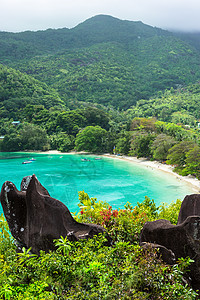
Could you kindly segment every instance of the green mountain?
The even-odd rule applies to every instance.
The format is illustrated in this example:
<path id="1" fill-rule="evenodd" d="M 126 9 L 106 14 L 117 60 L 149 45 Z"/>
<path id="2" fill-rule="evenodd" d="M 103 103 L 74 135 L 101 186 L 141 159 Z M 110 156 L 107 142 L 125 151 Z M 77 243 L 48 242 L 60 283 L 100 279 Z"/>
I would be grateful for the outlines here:
<path id="1" fill-rule="evenodd" d="M 36 105 L 42 105 L 48 109 L 54 106 L 64 107 L 64 103 L 60 98 L 57 92 L 51 88 L 50 88 L 44 83 L 42 83 L 28 75 L 7 67 L 0 64 L 0 117 L 7 117 L 9 111 L 9 117 L 15 117 L 18 111 L 20 117 L 20 110 L 24 108 L 29 104 Z"/>
<path id="2" fill-rule="evenodd" d="M 200 32 L 194 32 L 186 33 L 182 32 L 178 32 L 174 34 L 176 35 L 176 36 L 181 39 L 185 41 L 195 48 L 200 51 Z"/>
<path id="3" fill-rule="evenodd" d="M 41 55 L 45 53 L 54 53 L 66 49 L 87 47 L 98 43 L 107 42 L 116 42 L 128 44 L 137 39 L 142 37 L 145 38 L 151 37 L 157 35 L 171 35 L 166 31 L 146 25 L 141 22 L 123 21 L 113 17 L 104 15 L 98 15 L 87 20 L 74 28 L 70 29 L 65 28 L 56 30 L 50 29 L 43 31 L 31 32 L 33 31 L 28 31 L 17 33 L 0 32 L 0 56 L 2 61 L 13 61 L 27 57 L 32 57 L 36 55 Z"/>
<path id="4" fill-rule="evenodd" d="M 115 106 L 115 108 L 126 109 L 141 99 L 148 99 L 160 91 L 173 87 L 175 88 L 196 82 L 200 77 L 200 53 L 196 48 L 167 31 L 146 25 L 141 22 L 123 21 L 110 16 L 100 15 L 89 19 L 72 29 L 63 29 L 32 32 L 12 33 L 0 32 L 0 53 L 1 61 L 9 66 L 31 75 L 37 79 L 44 82 L 56 90 L 67 105 L 75 101 L 89 102 Z"/>

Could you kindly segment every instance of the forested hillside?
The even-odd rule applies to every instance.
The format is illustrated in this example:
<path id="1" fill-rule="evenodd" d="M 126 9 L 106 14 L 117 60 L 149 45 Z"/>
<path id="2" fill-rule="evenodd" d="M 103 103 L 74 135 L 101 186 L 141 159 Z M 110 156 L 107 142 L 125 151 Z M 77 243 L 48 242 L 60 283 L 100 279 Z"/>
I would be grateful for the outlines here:
<path id="1" fill-rule="evenodd" d="M 99 15 L 88 20 L 71 29 L 48 30 L 35 32 L 11 33 L 0 32 L 0 49 L 1 61 L 9 66 L 31 75 L 41 81 L 56 89 L 66 104 L 76 101 L 89 102 L 112 106 L 121 109 L 127 109 L 141 99 L 148 99 L 159 91 L 178 86 L 196 82 L 200 76 L 200 52 L 171 33 L 163 30 L 146 25 L 141 22 L 124 21 L 108 16 Z"/>
<path id="2" fill-rule="evenodd" d="M 189 32 L 191 33 L 187 32 L 186 33 L 184 32 L 176 32 L 175 35 L 176 36 L 181 39 L 185 41 L 194 47 L 198 50 L 200 50 L 200 32 Z"/>
<path id="3" fill-rule="evenodd" d="M 169 38 L 167 44 L 165 38 L 156 36 L 155 38 L 146 39 L 138 44 L 133 43 L 128 48 L 119 43 L 103 43 L 86 48 L 64 51 L 58 54 L 38 57 L 15 64 L 14 66 L 55 88 L 65 102 L 74 100 L 97 103 L 105 105 L 111 105 L 116 108 L 126 109 L 142 98 L 147 99 L 161 90 L 186 84 L 197 80 L 200 76 L 199 60 L 198 55 L 194 55 L 188 47 L 178 40 L 175 46 L 173 38 Z"/>
<path id="4" fill-rule="evenodd" d="M 65 107 L 63 102 L 56 91 L 49 87 L 44 83 L 40 82 L 32 77 L 15 70 L 2 65 L 0 65 L 0 117 L 20 117 L 20 110 L 24 109 L 28 104 L 41 105 L 48 109 L 54 106 Z"/>
<path id="5" fill-rule="evenodd" d="M 152 37 L 156 35 L 170 35 L 169 32 L 146 25 L 141 22 L 137 22 L 123 21 L 113 17 L 104 15 L 99 15 L 85 21 L 74 28 L 70 29 L 65 28 L 56 30 L 52 29 L 34 32 L 29 31 L 17 33 L 0 32 L 0 56 L 2 60 L 11 60 L 22 59 L 25 57 L 32 57 L 39 54 L 42 55 L 45 53 L 54 53 L 64 49 L 88 47 L 94 44 L 105 42 L 118 42 L 128 44 L 139 37 L 143 38 Z"/>
<path id="6" fill-rule="evenodd" d="M 100 15 L 85 21 L 74 28 L 31 32 L 14 33 L 0 32 L 0 151 L 57 150 L 62 152 L 77 151 L 84 151 L 97 154 L 108 153 L 141 157 L 173 165 L 176 172 L 182 175 L 191 175 L 200 180 L 200 47 L 198 34 L 190 35 L 172 33 L 137 22 L 124 21 L 108 16 Z M 176 225 L 181 203 L 180 199 L 169 205 L 163 204 L 158 207 L 147 197 L 133 208 L 129 202 L 125 205 L 124 209 L 113 209 L 108 203 L 91 198 L 83 191 L 79 193 L 80 211 L 73 216 L 80 222 L 91 222 L 103 226 L 114 241 L 111 248 L 107 246 L 104 237 L 73 242 L 63 237 L 55 241 L 57 251 L 46 253 L 41 251 L 39 256 L 33 254 L 23 247 L 23 253 L 16 254 L 15 247 L 4 218 L 0 217 L 0 296 L 4 299 L 148 299 L 196 300 L 198 295 L 190 286 L 190 274 L 186 271 L 194 261 L 187 257 L 178 259 L 173 266 L 167 265 L 155 249 L 142 251 L 138 244 L 140 233 L 145 222 L 160 219 L 166 219 Z"/>
<path id="7" fill-rule="evenodd" d="M 139 100 L 136 105 L 130 108 L 127 112 L 131 117 L 154 117 L 160 120 L 167 122 L 179 123 L 187 125 L 194 125 L 200 118 L 200 82 L 192 85 L 187 86 L 175 90 L 172 88 L 166 91 L 158 97 L 147 99 L 149 100 Z"/>
<path id="8" fill-rule="evenodd" d="M 77 150 L 102 153 L 115 151 L 117 153 L 166 161 L 175 165 L 177 172 L 184 175 L 192 174 L 200 179 L 199 165 L 200 149 L 199 144 L 200 138 L 198 124 L 200 117 L 199 111 L 200 87 L 199 83 L 200 75 L 200 52 L 194 47 L 179 38 L 172 33 L 137 22 L 124 21 L 108 16 L 99 15 L 88 20 L 71 29 L 64 29 L 17 33 L 0 33 L 1 46 L 0 50 L 3 63 L 0 67 L 0 105 L 0 135 L 5 136 L 0 145 L 1 151 L 34 150 L 56 149 L 63 151 Z M 13 127 L 12 123 L 13 119 L 21 121 L 19 126 Z"/>

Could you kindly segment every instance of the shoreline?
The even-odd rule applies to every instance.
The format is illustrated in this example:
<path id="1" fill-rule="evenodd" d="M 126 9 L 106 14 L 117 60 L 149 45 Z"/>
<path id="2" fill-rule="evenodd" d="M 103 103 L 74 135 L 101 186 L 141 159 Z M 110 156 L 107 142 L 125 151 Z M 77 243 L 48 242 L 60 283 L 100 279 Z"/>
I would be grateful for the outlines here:
<path id="1" fill-rule="evenodd" d="M 165 164 L 163 164 L 157 161 L 151 161 L 145 158 L 140 158 L 128 156 L 124 156 L 124 155 L 119 156 L 112 154 L 94 154 L 82 151 L 83 152 L 74 152 L 76 151 L 68 152 L 61 152 L 57 150 L 48 150 L 50 151 L 41 152 L 39 151 L 34 153 L 45 154 L 54 154 L 65 155 L 76 154 L 91 155 L 95 155 L 109 158 L 122 160 L 137 164 L 145 167 L 150 168 L 167 173 L 170 175 L 174 176 L 178 179 L 190 185 L 194 189 L 194 193 L 200 193 L 200 181 L 196 178 L 192 176 L 188 175 L 189 176 L 182 176 L 174 172 L 173 171 L 173 166 Z"/>
<path id="2" fill-rule="evenodd" d="M 120 159 L 126 161 L 132 162 L 136 164 L 141 165 L 148 168 L 156 169 L 156 170 L 164 172 L 174 176 L 178 179 L 185 182 L 191 186 L 193 187 L 195 193 L 200 193 L 200 181 L 196 178 L 195 177 L 190 175 L 186 176 L 182 176 L 177 173 L 173 172 L 173 166 L 165 164 L 163 164 L 157 161 L 151 161 L 145 158 L 141 158 L 125 156 L 118 156 L 110 154 L 105 154 L 102 156 L 109 157 L 115 159 Z"/>

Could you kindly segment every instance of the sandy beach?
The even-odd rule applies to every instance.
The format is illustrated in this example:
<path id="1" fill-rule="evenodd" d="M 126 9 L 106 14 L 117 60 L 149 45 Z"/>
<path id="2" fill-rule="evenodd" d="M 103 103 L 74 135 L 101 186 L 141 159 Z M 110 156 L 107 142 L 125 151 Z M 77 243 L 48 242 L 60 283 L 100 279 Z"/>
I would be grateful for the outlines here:
<path id="1" fill-rule="evenodd" d="M 178 174 L 173 171 L 173 166 L 165 164 L 163 164 L 157 161 L 150 161 L 145 158 L 141 158 L 125 156 L 119 156 L 108 154 L 103 155 L 106 157 L 110 157 L 115 159 L 119 159 L 132 162 L 138 164 L 139 164 L 148 168 L 156 169 L 157 170 L 168 173 L 169 175 L 174 176 L 178 179 L 182 181 L 184 181 L 188 184 L 193 186 L 192 187 L 194 191 L 194 193 L 200 193 L 200 181 L 196 178 L 190 175 L 188 176 L 182 176 Z"/>
<path id="2" fill-rule="evenodd" d="M 101 156 L 128 161 L 131 163 L 138 164 L 144 166 L 144 167 L 159 170 L 159 171 L 168 173 L 170 176 L 174 176 L 180 180 L 183 181 L 192 186 L 194 193 L 200 193 L 200 181 L 196 178 L 192 176 L 182 176 L 174 172 L 173 171 L 173 166 L 165 164 L 155 161 L 150 161 L 145 158 L 141 158 L 126 156 L 121 155 L 119 156 L 112 154 L 103 154 Z M 89 154 L 91 153 L 83 152 L 72 152 L 66 153 L 60 152 L 56 150 L 49 150 L 51 151 L 41 152 L 39 153 L 48 154 L 60 154 L 64 155 L 73 154 Z"/>

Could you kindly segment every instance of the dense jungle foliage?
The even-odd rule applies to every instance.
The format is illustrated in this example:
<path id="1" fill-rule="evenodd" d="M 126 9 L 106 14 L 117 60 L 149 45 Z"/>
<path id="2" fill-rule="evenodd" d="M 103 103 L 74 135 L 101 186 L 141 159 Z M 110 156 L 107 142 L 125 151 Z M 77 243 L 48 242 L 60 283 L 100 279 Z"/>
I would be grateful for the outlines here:
<path id="1" fill-rule="evenodd" d="M 87 20 L 75 27 L 71 29 L 64 28 L 55 30 L 51 29 L 44 31 L 33 32 L 29 31 L 18 33 L 0 32 L 0 38 L 1 42 L 0 46 L 0 55 L 3 62 L 6 61 L 19 60 L 25 57 L 35 57 L 33 56 L 59 52 L 57 51 L 73 48 L 81 48 L 104 42 L 119 42 L 126 45 L 139 38 L 137 36 L 145 38 L 152 37 L 156 35 L 165 35 L 166 37 L 172 35 L 172 34 L 166 31 L 146 25 L 141 22 L 135 22 L 125 21 L 106 15 L 98 15 Z"/>
<path id="2" fill-rule="evenodd" d="M 182 175 L 193 175 L 200 179 L 200 137 L 198 124 L 199 112 L 199 83 L 182 90 L 176 90 L 166 91 L 160 98 L 150 99 L 149 104 L 144 100 L 139 101 L 135 106 L 124 112 L 121 112 L 114 109 L 102 106 L 92 106 L 85 103 L 74 109 L 66 109 L 61 105 L 53 106 L 49 109 L 42 105 L 27 104 L 25 108 L 14 110 L 12 106 L 7 118 L 0 119 L 0 135 L 3 137 L 0 142 L 0 150 L 5 151 L 36 150 L 42 150 L 55 149 L 67 152 L 71 150 L 86 151 L 93 153 L 103 153 L 107 152 L 117 154 L 144 157 L 166 162 L 174 165 L 176 171 Z M 18 125 L 13 125 L 13 120 L 17 120 L 21 123 Z M 0 112 L 5 117 L 5 110 L 3 106 Z"/>
<path id="3" fill-rule="evenodd" d="M 137 22 L 124 21 L 108 16 L 101 15 L 92 18 L 71 29 L 48 30 L 44 31 L 15 33 L 0 32 L 0 151 L 42 150 L 54 149 L 67 152 L 73 150 L 100 153 L 107 152 L 122 155 L 131 155 L 156 160 L 174 165 L 176 172 L 183 175 L 190 174 L 200 179 L 200 68 L 199 61 L 200 57 L 199 34 L 175 34 Z M 62 237 L 56 241 L 57 252 L 41 253 L 39 258 L 24 248 L 22 253 L 18 254 L 4 218 L 0 218 L 0 299 L 146 299 L 151 300 L 164 299 L 196 299 L 197 295 L 185 281 L 188 276 L 187 271 L 192 261 L 189 257 L 181 259 L 173 266 L 166 265 L 153 249 L 144 252 L 138 245 L 140 231 L 145 222 L 162 218 L 167 219 L 176 224 L 181 202 L 180 199 L 168 206 L 164 204 L 158 208 L 148 197 L 134 208 L 128 202 L 124 209 L 114 210 L 107 203 L 91 198 L 84 192 L 80 192 L 80 213 L 73 215 L 79 222 L 93 222 L 103 226 L 113 239 L 112 247 L 105 246 L 105 237 L 98 237 L 92 240 L 73 243 Z"/>
<path id="4" fill-rule="evenodd" d="M 136 105 L 130 108 L 127 112 L 132 117 L 155 117 L 161 121 L 177 123 L 193 126 L 199 121 L 200 117 L 200 105 L 199 101 L 200 91 L 200 85 L 198 82 L 197 84 L 189 85 L 181 88 L 167 90 L 162 94 L 159 97 L 151 98 L 147 100 L 139 100 Z"/>
<path id="5" fill-rule="evenodd" d="M 64 29 L 33 32 L 13 33 L 0 32 L 0 54 L 2 63 L 26 73 L 56 89 L 60 96 L 68 107 L 72 101 L 79 101 L 111 105 L 116 108 L 127 109 L 141 99 L 147 99 L 162 90 L 169 88 L 196 82 L 200 76 L 200 68 L 199 64 L 200 54 L 197 49 L 169 32 L 137 22 L 124 21 L 108 16 L 99 15 L 86 21 L 72 29 Z"/>
<path id="6" fill-rule="evenodd" d="M 162 36 L 157 36 L 142 40 L 141 39 L 139 44 L 135 43 L 126 47 L 122 44 L 118 43 L 106 43 L 96 44 L 87 48 L 68 50 L 63 51 L 57 54 L 44 56 L 39 56 L 35 58 L 11 64 L 12 66 L 25 72 L 46 83 L 58 91 L 62 99 L 66 104 L 74 100 L 110 105 L 116 108 L 125 109 L 136 103 L 139 99 L 147 99 L 159 91 L 196 81 L 200 78 L 199 58 L 199 54 L 192 50 L 180 41 L 175 41 L 171 36 L 166 43 L 166 38 Z"/>
<path id="7" fill-rule="evenodd" d="M 139 22 L 122 21 L 112 17 L 100 15 L 92 18 L 71 29 L 50 30 L 38 32 L 10 33 L 4 32 L 0 34 L 2 46 L 2 61 L 5 63 L 0 65 L 0 151 L 39 150 L 56 149 L 62 151 L 68 151 L 73 150 L 100 153 L 106 152 L 118 154 L 133 155 L 139 157 L 145 157 L 173 164 L 176 171 L 183 175 L 191 174 L 200 179 L 199 162 L 200 152 L 198 123 L 200 118 L 199 111 L 200 83 L 186 85 L 200 78 L 199 57 L 198 47 L 194 48 L 171 33 Z M 4 64 L 13 66 L 21 71 L 9 67 Z M 19 121 L 18 125 L 12 121 Z M 4 42 L 9 49 L 5 47 Z"/>
<path id="8" fill-rule="evenodd" d="M 112 238 L 113 242 L 112 246 L 106 246 L 106 236 L 100 236 L 93 239 L 71 242 L 63 237 L 55 241 L 57 251 L 46 253 L 41 251 L 39 256 L 33 254 L 24 248 L 22 253 L 16 253 L 14 241 L 9 233 L 7 224 L 2 215 L 0 221 L 0 299 L 89 299 L 115 299 L 156 300 L 160 299 L 165 300 L 197 299 L 197 294 L 187 283 L 189 265 L 194 262 L 188 257 L 179 259 L 174 266 L 166 265 L 155 249 L 143 250 L 138 245 L 140 231 L 147 220 L 151 221 L 160 218 L 169 219 L 174 225 L 177 221 L 181 200 L 174 202 L 167 206 L 163 204 L 158 208 L 147 196 L 143 202 L 134 207 L 127 203 L 123 209 L 115 210 L 105 202 L 89 197 L 83 190 L 79 195 L 79 205 L 80 211 L 73 216 L 80 222 L 92 222 L 104 226 L 107 232 Z"/>
<path id="9" fill-rule="evenodd" d="M 64 103 L 60 98 L 58 93 L 54 90 L 50 88 L 44 83 L 40 82 L 32 77 L 31 77 L 16 70 L 5 67 L 7 66 L 0 65 L 0 116 L 4 118 L 8 117 L 9 118 L 15 117 L 14 113 L 20 115 L 20 111 L 29 104 L 40 105 L 44 105 L 44 107 L 49 109 L 54 106 L 64 107 Z"/>

